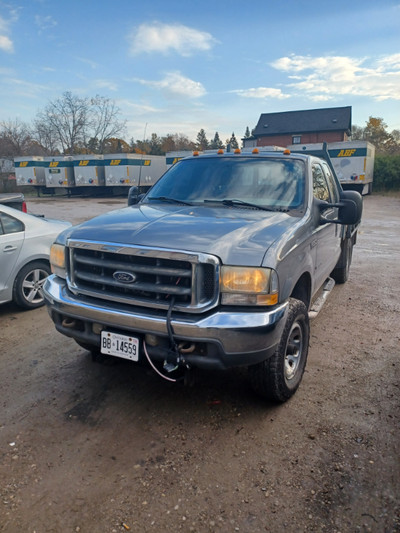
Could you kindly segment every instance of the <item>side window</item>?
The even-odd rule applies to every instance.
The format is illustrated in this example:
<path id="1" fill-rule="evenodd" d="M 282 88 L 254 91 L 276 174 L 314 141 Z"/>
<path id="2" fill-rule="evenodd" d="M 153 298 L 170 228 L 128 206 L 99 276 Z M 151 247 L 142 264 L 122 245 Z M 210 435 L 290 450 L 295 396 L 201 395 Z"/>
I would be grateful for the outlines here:
<path id="1" fill-rule="evenodd" d="M 338 188 L 335 179 L 329 166 L 327 163 L 323 162 L 322 164 L 328 184 L 328 186 L 330 190 L 333 203 L 339 202 L 340 198 Z"/>
<path id="2" fill-rule="evenodd" d="M 313 193 L 316 198 L 325 201 L 330 202 L 330 194 L 327 182 L 324 174 L 320 165 L 318 164 L 313 164 L 312 168 L 313 178 Z"/>
<path id="3" fill-rule="evenodd" d="M 4 234 L 15 233 L 24 231 L 24 224 L 17 219 L 9 215 L 4 213 L 0 213 L 0 217 L 1 221 L 0 228 L 3 228 L 0 232 Z"/>

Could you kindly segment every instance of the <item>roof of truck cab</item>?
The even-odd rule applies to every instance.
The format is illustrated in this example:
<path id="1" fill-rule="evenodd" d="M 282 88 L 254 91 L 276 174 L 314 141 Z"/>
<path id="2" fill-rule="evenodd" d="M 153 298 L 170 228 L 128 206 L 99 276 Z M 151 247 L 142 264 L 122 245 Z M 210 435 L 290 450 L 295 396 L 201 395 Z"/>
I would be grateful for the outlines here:
<path id="1" fill-rule="evenodd" d="M 188 160 L 201 159 L 218 159 L 225 158 L 242 159 L 246 158 L 263 159 L 295 159 L 308 160 L 315 156 L 308 154 L 304 153 L 292 152 L 285 153 L 284 151 L 260 151 L 257 153 L 240 151 L 240 153 L 228 152 L 224 151 L 223 153 L 211 153 L 187 156 L 187 157 L 180 159 L 180 161 Z"/>

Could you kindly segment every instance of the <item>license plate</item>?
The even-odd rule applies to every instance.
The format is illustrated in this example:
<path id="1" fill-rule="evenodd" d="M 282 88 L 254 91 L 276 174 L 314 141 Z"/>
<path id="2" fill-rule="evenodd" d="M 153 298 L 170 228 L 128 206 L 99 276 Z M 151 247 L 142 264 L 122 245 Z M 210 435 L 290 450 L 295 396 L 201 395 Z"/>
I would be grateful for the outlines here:
<path id="1" fill-rule="evenodd" d="M 101 331 L 101 353 L 119 357 L 137 362 L 139 359 L 139 341 L 137 338 L 106 331 Z"/>

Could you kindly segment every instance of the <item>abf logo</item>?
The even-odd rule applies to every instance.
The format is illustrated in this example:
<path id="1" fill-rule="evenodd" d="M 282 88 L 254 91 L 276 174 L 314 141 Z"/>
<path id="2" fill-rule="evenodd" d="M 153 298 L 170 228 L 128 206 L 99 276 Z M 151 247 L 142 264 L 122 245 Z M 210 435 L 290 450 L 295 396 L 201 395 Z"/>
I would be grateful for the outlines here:
<path id="1" fill-rule="evenodd" d="M 111 159 L 110 165 L 119 165 L 121 162 L 120 158 L 119 160 L 117 159 L 113 159 L 112 161 Z"/>
<path id="2" fill-rule="evenodd" d="M 79 166 L 87 166 L 89 164 L 89 160 L 83 160 L 79 161 Z"/>
<path id="3" fill-rule="evenodd" d="M 58 161 L 53 161 L 52 163 L 51 161 L 49 166 L 52 167 L 57 167 L 59 163 Z"/>
<path id="4" fill-rule="evenodd" d="M 345 149 L 347 150 L 342 149 L 339 153 L 337 157 L 351 157 L 356 151 L 356 149 Z"/>
<path id="5" fill-rule="evenodd" d="M 22 162 L 20 162 L 19 165 L 19 167 L 26 167 L 28 164 L 28 162 L 26 161 Z"/>

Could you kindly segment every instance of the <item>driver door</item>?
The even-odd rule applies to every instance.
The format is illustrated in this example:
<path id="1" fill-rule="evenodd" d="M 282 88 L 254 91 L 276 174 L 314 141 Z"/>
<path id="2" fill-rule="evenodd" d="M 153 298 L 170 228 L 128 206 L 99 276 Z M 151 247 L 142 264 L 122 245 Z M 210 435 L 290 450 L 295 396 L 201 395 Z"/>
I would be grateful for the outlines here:
<path id="1" fill-rule="evenodd" d="M 317 225 L 314 231 L 314 240 L 316 240 L 316 254 L 315 273 L 316 287 L 320 287 L 329 276 L 336 264 L 340 253 L 340 234 L 338 225 L 333 223 L 326 223 Z M 315 198 L 325 201 L 329 203 L 333 203 L 337 200 L 332 197 L 329 186 L 321 165 L 318 163 L 313 163 L 312 167 L 313 181 L 313 193 Z M 323 211 L 324 218 L 331 220 L 337 219 L 338 215 L 338 208 L 334 208 L 330 207 Z"/>

